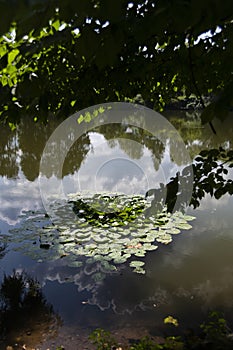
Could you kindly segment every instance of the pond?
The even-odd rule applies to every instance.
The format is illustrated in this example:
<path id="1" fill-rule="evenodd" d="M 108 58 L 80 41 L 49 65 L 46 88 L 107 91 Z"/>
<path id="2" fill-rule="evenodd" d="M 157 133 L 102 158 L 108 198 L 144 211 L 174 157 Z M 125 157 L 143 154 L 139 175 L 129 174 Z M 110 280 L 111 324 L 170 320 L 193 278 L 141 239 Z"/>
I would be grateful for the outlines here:
<path id="1" fill-rule="evenodd" d="M 182 168 L 182 157 L 172 157 L 172 145 L 169 139 L 164 143 L 140 129 L 124 124 L 104 125 L 82 135 L 70 148 L 63 165 L 61 180 L 55 176 L 51 166 L 51 176 L 54 188 L 62 182 L 63 190 L 72 202 L 56 201 L 56 212 L 60 219 L 54 226 L 46 213 L 41 199 L 39 181 L 40 160 L 49 137 L 60 123 L 52 119 L 47 126 L 34 123 L 25 118 L 16 130 L 11 131 L 6 127 L 1 127 L 0 180 L 0 281 L 4 291 L 11 275 L 12 289 L 23 279 L 22 293 L 20 301 L 23 314 L 19 315 L 6 327 L 0 322 L 4 335 L 0 346 L 20 344 L 36 347 L 42 341 L 41 349 L 53 348 L 62 344 L 68 349 L 92 349 L 86 338 L 94 328 L 103 328 L 111 331 L 122 341 L 147 335 L 161 336 L 166 332 L 163 320 L 169 315 L 177 318 L 182 329 L 196 327 L 209 310 L 222 310 L 232 322 L 233 266 L 232 262 L 233 240 L 232 196 L 226 194 L 218 200 L 206 194 L 196 209 L 189 207 L 186 213 L 186 218 L 172 219 L 172 226 L 156 241 L 150 239 L 150 228 L 158 223 L 152 220 L 145 231 L 144 225 L 147 219 L 141 214 L 148 204 L 145 192 L 161 183 L 165 183 Z M 217 135 L 213 133 L 208 125 L 202 126 L 197 115 L 183 111 L 167 111 L 162 113 L 178 131 L 192 160 L 203 150 L 221 147 L 232 150 L 233 136 L 232 115 L 222 124 L 214 120 Z M 130 234 L 135 240 L 127 240 L 127 235 L 136 217 L 142 218 L 135 223 L 144 232 L 138 236 L 135 227 Z M 75 217 L 80 219 L 81 224 L 70 232 L 65 224 Z M 37 293 L 37 308 L 27 301 L 32 290 Z M 100 194 L 96 198 L 101 210 L 92 204 L 90 193 Z M 98 223 L 101 219 L 104 226 L 105 236 Z M 125 247 L 119 252 L 119 241 Z M 228 177 L 232 179 L 232 172 L 229 168 Z M 9 291 L 4 294 L 9 299 Z M 110 244 L 111 250 L 105 251 Z M 109 257 L 103 262 L 104 255 Z M 82 192 L 82 198 L 76 195 Z M 2 309 L 6 305 L 1 301 Z M 9 313 L 9 320 L 14 316 Z M 95 254 L 90 253 L 95 248 Z"/>

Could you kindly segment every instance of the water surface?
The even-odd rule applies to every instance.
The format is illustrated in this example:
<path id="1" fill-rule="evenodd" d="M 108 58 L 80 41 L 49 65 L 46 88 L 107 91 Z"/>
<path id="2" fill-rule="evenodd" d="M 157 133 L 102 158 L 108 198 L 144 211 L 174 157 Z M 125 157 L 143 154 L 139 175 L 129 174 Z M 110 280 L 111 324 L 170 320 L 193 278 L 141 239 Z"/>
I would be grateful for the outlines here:
<path id="1" fill-rule="evenodd" d="M 74 344 L 81 337 L 85 338 L 92 329 L 102 327 L 126 337 L 135 336 L 135 329 L 140 334 L 162 335 L 164 331 L 163 320 L 169 314 L 179 319 L 181 328 L 196 327 L 209 309 L 221 309 L 232 321 L 233 266 L 232 262 L 233 240 L 232 232 L 233 222 L 233 199 L 228 194 L 217 200 L 206 195 L 196 210 L 189 208 L 188 213 L 195 216 L 196 220 L 192 222 L 192 229 L 175 236 L 171 244 L 159 246 L 156 251 L 148 252 L 145 258 L 145 275 L 133 273 L 131 268 L 126 264 L 119 265 L 114 273 L 107 274 L 101 282 L 96 282 L 90 277 L 97 271 L 89 269 L 86 265 L 78 268 L 68 266 L 65 259 L 51 260 L 50 250 L 41 249 L 42 259 L 32 256 L 33 246 L 30 240 L 19 242 L 10 231 L 13 228 L 21 227 L 24 213 L 33 217 L 37 211 L 44 211 L 40 195 L 38 179 L 40 158 L 46 142 L 58 123 L 54 121 L 47 126 L 37 125 L 25 119 L 16 131 L 12 132 L 5 127 L 1 129 L 0 178 L 0 232 L 1 240 L 0 281 L 6 275 L 12 274 L 13 270 L 26 273 L 40 282 L 43 294 L 48 304 L 52 306 L 56 320 L 48 326 L 56 342 L 67 339 L 66 349 L 74 348 Z M 95 192 L 108 191 L 122 192 L 128 195 L 145 194 L 147 190 L 162 182 L 164 183 L 179 170 L 182 165 L 173 162 L 171 155 L 172 144 L 163 144 L 155 138 L 151 138 L 140 130 L 135 130 L 128 126 L 113 125 L 92 131 L 73 144 L 63 166 L 63 186 L 66 194 L 86 190 Z M 217 136 L 213 134 L 208 125 L 204 127 L 192 116 L 184 123 L 184 112 L 167 112 L 167 116 L 180 133 L 192 158 L 202 150 L 220 146 L 232 148 L 233 134 L 233 126 L 230 117 L 223 126 L 215 121 Z M 44 328 L 37 331 L 45 337 L 46 332 Z M 52 340 L 48 340 L 44 346 L 51 345 Z M 127 331 L 122 335 L 122 328 Z M 34 247 L 39 242 L 35 240 Z"/>

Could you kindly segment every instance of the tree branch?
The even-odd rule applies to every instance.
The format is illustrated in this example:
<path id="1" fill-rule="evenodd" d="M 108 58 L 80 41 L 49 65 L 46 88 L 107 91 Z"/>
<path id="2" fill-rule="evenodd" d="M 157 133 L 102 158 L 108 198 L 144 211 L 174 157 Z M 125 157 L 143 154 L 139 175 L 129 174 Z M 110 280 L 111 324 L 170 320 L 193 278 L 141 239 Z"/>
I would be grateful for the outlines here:
<path id="1" fill-rule="evenodd" d="M 192 81 L 194 87 L 200 100 L 201 104 L 204 110 L 206 108 L 202 95 L 197 84 L 197 83 L 194 72 L 193 65 L 192 57 L 191 52 L 191 47 L 189 43 L 188 46 L 188 53 L 190 69 Z M 214 134 L 218 134 L 217 133 L 211 121 L 209 123 L 210 127 Z M 189 39 L 191 35 L 192 34 L 190 34 Z"/>

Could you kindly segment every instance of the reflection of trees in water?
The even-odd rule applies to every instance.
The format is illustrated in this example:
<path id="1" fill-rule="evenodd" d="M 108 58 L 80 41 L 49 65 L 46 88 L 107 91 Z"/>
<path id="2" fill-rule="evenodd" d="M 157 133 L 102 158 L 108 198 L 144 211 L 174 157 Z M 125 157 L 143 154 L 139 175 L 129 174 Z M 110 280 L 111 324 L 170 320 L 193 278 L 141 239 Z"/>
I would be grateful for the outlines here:
<path id="1" fill-rule="evenodd" d="M 82 135 L 81 136 L 71 147 L 66 157 L 64 162 L 63 167 L 62 175 L 65 176 L 70 174 L 74 174 L 80 167 L 82 163 L 90 149 L 91 146 L 90 141 L 89 135 L 87 133 Z"/>
<path id="2" fill-rule="evenodd" d="M 216 130 L 217 134 L 215 135 L 210 128 L 209 125 L 202 125 L 198 114 L 192 113 L 190 116 L 188 112 L 177 111 L 173 111 L 168 114 L 170 122 L 177 130 L 181 136 L 192 158 L 198 154 L 204 149 L 218 148 L 219 146 L 226 147 L 231 150 L 233 146 L 233 132 L 232 113 L 228 119 L 224 121 L 224 128 L 222 123 L 218 120 L 214 121 L 214 126 Z"/>
<path id="3" fill-rule="evenodd" d="M 165 147 L 161 141 L 150 134 L 146 130 L 134 126 L 130 126 L 122 124 L 108 124 L 97 128 L 96 131 L 101 133 L 105 138 L 107 140 L 110 147 L 115 147 L 116 143 L 116 138 L 121 149 L 130 157 L 134 159 L 138 159 L 142 157 L 144 147 L 151 151 L 152 160 L 156 171 L 158 169 L 164 155 Z M 130 140 L 135 141 L 130 146 Z"/>
<path id="4" fill-rule="evenodd" d="M 142 157 L 143 153 L 143 147 L 147 148 L 151 153 L 155 169 L 158 170 L 160 164 L 164 154 L 165 146 L 161 141 L 151 136 L 149 133 L 142 129 L 138 128 L 129 128 L 133 131 L 129 133 L 127 125 L 113 124 L 108 124 L 96 129 L 109 141 L 110 148 L 115 147 L 116 143 L 116 138 L 121 149 L 133 159 L 138 159 Z M 45 126 L 41 124 L 36 128 L 32 121 L 25 122 L 24 120 L 18 134 L 19 143 L 19 147 L 22 152 L 21 161 L 21 168 L 28 180 L 32 181 L 35 180 L 39 173 L 39 166 L 42 153 L 47 140 L 55 127 L 55 122 Z M 73 173 L 78 170 L 90 149 L 90 139 L 88 134 L 84 134 L 75 142 L 69 150 L 65 149 L 61 151 L 68 152 L 63 165 L 63 176 Z M 54 156 L 59 155 L 60 146 L 56 143 L 53 150 Z M 74 136 L 74 135 L 71 129 L 68 136 L 71 140 Z M 129 142 L 130 140 L 135 141 L 132 146 Z M 53 169 L 51 168 L 49 173 L 53 174 Z M 57 157 L 57 162 L 59 162 L 61 158 Z M 56 162 L 56 158 L 55 156 L 54 162 Z"/>
<path id="5" fill-rule="evenodd" d="M 2 176 L 6 176 L 8 178 L 16 178 L 18 173 L 19 169 L 17 162 L 17 158 L 18 146 L 16 140 L 17 140 L 16 131 L 11 131 L 9 127 L 7 126 L 2 125 L 1 128 L 0 135 L 1 133 L 0 140 L 1 140 L 0 145 L 0 173 Z"/>
<path id="6" fill-rule="evenodd" d="M 125 138 L 119 138 L 118 141 L 118 143 L 120 147 L 130 158 L 135 159 L 140 159 L 143 155 L 143 145 L 138 142 L 133 142 L 133 144 L 130 144 L 130 140 L 129 140 Z"/>
<path id="7" fill-rule="evenodd" d="M 1 133 L 0 140 L 1 138 L 0 149 L 0 175 L 9 178 L 14 178 L 18 176 L 19 167 L 29 181 L 34 181 L 38 176 L 41 157 L 47 141 L 57 125 L 59 124 L 59 121 L 54 120 L 45 125 L 43 124 L 37 124 L 29 119 L 25 118 L 21 122 L 17 131 L 11 131 L 8 126 L 2 126 L 0 133 Z M 79 168 L 90 148 L 90 140 L 87 134 L 81 136 L 77 143 L 75 142 L 68 153 L 63 166 L 63 175 L 72 174 Z M 72 130 L 69 136 L 72 137 Z"/>
<path id="8" fill-rule="evenodd" d="M 60 318 L 55 314 L 51 305 L 47 303 L 42 293 L 41 287 L 37 281 L 29 276 L 25 272 L 19 273 L 14 270 L 13 274 L 8 276 L 4 275 L 2 283 L 0 287 L 0 334 L 2 338 L 4 338 L 7 345 L 16 343 L 16 342 L 24 344 L 25 342 L 24 336 L 33 335 L 33 331 L 38 333 L 37 342 L 42 339 L 42 334 L 50 332 L 51 336 L 56 331 L 61 323 Z M 18 338 L 23 334 L 21 341 Z"/>
<path id="9" fill-rule="evenodd" d="M 193 165 L 194 171 L 194 189 L 191 204 L 195 207 L 199 205 L 202 198 L 208 193 L 218 199 L 226 193 L 233 194 L 233 181 L 227 177 L 227 165 L 233 167 L 233 151 L 224 151 L 222 148 L 208 151 L 203 151 L 196 159 Z M 70 277 L 69 281 L 74 281 L 78 286 L 79 291 L 87 290 L 93 295 L 87 303 L 96 304 L 102 309 L 112 308 L 116 311 L 116 299 L 108 297 L 100 300 L 99 290 L 106 287 L 104 279 L 109 275 L 114 274 L 114 278 L 121 273 L 121 266 L 117 267 L 117 270 L 107 270 L 108 267 L 101 265 L 100 260 L 100 256 L 96 255 L 99 261 L 90 259 L 81 261 L 81 268 L 75 270 L 75 275 Z M 174 206 L 174 199 L 180 196 L 182 197 L 182 193 L 178 193 L 178 183 L 179 179 L 176 175 L 167 185 L 167 192 L 166 203 L 171 212 Z M 71 236 L 69 232 L 68 236 L 64 235 L 62 243 L 62 235 L 58 236 L 64 250 L 57 249 L 60 263 L 68 264 L 70 248 L 65 247 L 65 240 L 68 239 L 67 244 L 72 244 Z M 182 179 L 189 175 L 189 168 L 183 168 Z M 33 228 L 33 232 L 26 230 L 26 234 L 29 234 L 30 238 L 35 242 L 32 234 L 36 232 Z M 74 247 L 81 247 L 80 239 L 74 242 Z M 46 256 L 52 256 L 52 250 L 48 255 L 49 243 L 45 250 Z M 67 280 L 67 276 L 64 276 L 62 282 Z M 51 238 L 51 226 L 48 231 Z M 84 237 L 84 246 L 88 245 L 87 244 Z M 67 210 L 63 213 L 67 216 Z M 54 237 L 51 242 L 55 242 Z M 33 244 L 33 249 L 37 247 Z M 144 308 L 144 303 L 140 303 Z M 218 162 L 221 158 L 222 162 Z M 157 193 L 158 193 L 159 189 L 156 189 Z M 153 208 L 153 200 L 152 202 L 152 210 Z M 64 210 L 66 206 L 62 206 Z M 86 231 L 84 235 L 88 235 Z M 179 204 L 182 206 L 182 202 Z M 77 241 L 78 245 L 76 246 Z"/>
<path id="10" fill-rule="evenodd" d="M 58 121 L 52 121 L 46 125 L 42 124 L 37 124 L 30 119 L 23 119 L 20 124 L 19 128 L 18 137 L 19 148 L 22 153 L 20 160 L 21 169 L 26 177 L 30 181 L 34 181 L 38 177 L 39 173 L 39 169 L 41 156 L 46 143 L 50 135 L 58 124 Z"/>
<path id="11" fill-rule="evenodd" d="M 33 181 L 38 177 L 39 173 L 39 169 L 41 157 L 46 143 L 58 122 L 57 121 L 46 125 L 39 124 L 38 127 L 35 127 L 35 123 L 28 121 L 23 123 L 22 128 L 20 128 L 19 136 L 19 147 L 22 151 L 21 162 L 22 171 L 23 171 L 28 180 Z M 78 141 L 74 143 L 67 155 L 67 156 L 63 165 L 63 176 L 69 174 L 73 174 L 77 170 L 78 170 L 89 149 L 90 141 L 88 135 L 82 135 Z M 56 154 L 58 163 L 60 159 L 58 149 L 56 153 L 56 147 L 59 147 L 59 145 L 55 145 L 55 150 L 51 150 L 54 154 L 56 160 Z M 72 137 L 72 131 L 70 131 L 68 137 Z M 51 176 L 53 173 L 53 169 L 51 169 Z M 67 137 L 65 134 L 64 137 Z M 65 144 L 65 138 L 64 141 Z"/>
<path id="12" fill-rule="evenodd" d="M 46 125 L 34 123 L 32 120 L 25 118 L 21 122 L 17 130 L 11 131 L 8 126 L 2 126 L 0 133 L 0 175 L 10 178 L 16 178 L 20 168 L 28 180 L 33 181 L 38 177 L 40 160 L 45 144 L 59 122 L 58 120 L 52 120 Z M 99 132 L 108 140 L 109 147 L 115 147 L 117 143 L 121 149 L 133 159 L 138 159 L 142 156 L 144 147 L 150 151 L 155 170 L 158 170 L 165 151 L 165 143 L 152 136 L 145 130 L 132 126 L 121 124 L 107 124 L 95 129 Z M 208 127 L 203 127 L 198 119 L 193 116 L 181 116 L 180 110 L 178 115 L 170 116 L 170 120 L 180 134 L 186 145 L 192 158 L 204 148 L 210 149 L 218 147 L 219 143 L 228 149 L 232 148 L 233 142 L 233 128 L 231 119 L 225 120 L 224 129 L 216 122 L 215 127 L 218 135 L 214 135 Z M 79 140 L 73 144 L 68 153 L 63 166 L 63 176 L 74 173 L 80 166 L 90 149 L 90 137 L 86 134 L 81 136 Z M 176 148 L 177 144 L 171 136 L 170 150 L 172 154 L 176 154 L 176 162 L 179 166 L 179 160 L 180 150 Z M 130 148 L 130 140 L 135 141 Z M 69 137 L 72 137 L 72 130 L 70 130 Z M 56 146 L 53 153 L 56 154 Z"/>
<path id="13" fill-rule="evenodd" d="M 25 118 L 21 122 L 17 130 L 11 131 L 8 125 L 2 125 L 0 133 L 0 175 L 9 178 L 13 178 L 17 177 L 20 168 L 29 181 L 34 181 L 38 177 L 40 158 L 47 140 L 54 128 L 57 122 L 51 123 L 47 125 L 40 124 L 36 124 L 29 119 Z"/>
<path id="14" fill-rule="evenodd" d="M 0 259 L 1 259 L 5 256 L 6 252 L 7 245 L 6 242 L 4 242 L 0 241 Z M 1 241 L 2 239 L 2 237 L 0 236 Z"/>

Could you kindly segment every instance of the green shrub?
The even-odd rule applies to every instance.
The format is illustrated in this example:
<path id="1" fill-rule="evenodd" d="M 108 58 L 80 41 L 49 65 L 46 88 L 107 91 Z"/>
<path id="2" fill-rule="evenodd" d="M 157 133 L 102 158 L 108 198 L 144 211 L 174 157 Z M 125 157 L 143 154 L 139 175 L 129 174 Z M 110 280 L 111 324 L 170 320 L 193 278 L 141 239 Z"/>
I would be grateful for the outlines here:
<path id="1" fill-rule="evenodd" d="M 117 343 L 113 336 L 112 337 L 111 333 L 106 331 L 102 329 L 97 329 L 93 331 L 89 337 L 89 338 L 94 345 L 96 345 L 96 350 L 112 350 L 117 347 Z"/>
<path id="2" fill-rule="evenodd" d="M 184 337 L 178 336 L 170 336 L 165 338 L 163 343 L 157 343 L 148 337 L 144 337 L 138 342 L 127 347 L 124 347 L 124 350 L 189 350 L 195 349 L 210 350 L 233 350 L 233 335 L 224 317 L 218 312 L 214 311 L 209 314 L 207 320 L 200 325 L 202 333 L 200 334 L 195 334 L 192 332 Z M 110 332 L 105 331 L 101 329 L 97 329 L 90 335 L 89 339 L 96 345 L 96 350 L 123 350 L 119 345 Z"/>

